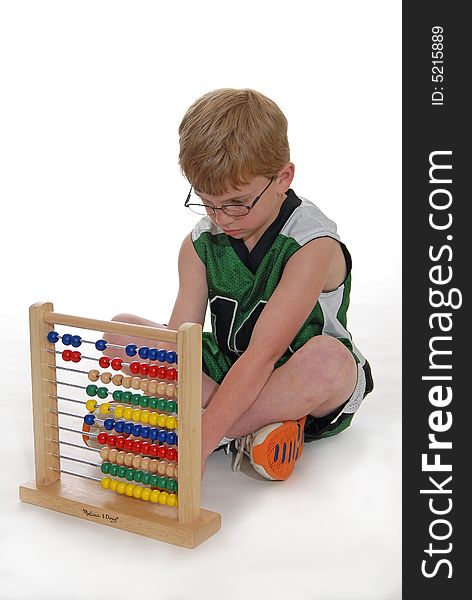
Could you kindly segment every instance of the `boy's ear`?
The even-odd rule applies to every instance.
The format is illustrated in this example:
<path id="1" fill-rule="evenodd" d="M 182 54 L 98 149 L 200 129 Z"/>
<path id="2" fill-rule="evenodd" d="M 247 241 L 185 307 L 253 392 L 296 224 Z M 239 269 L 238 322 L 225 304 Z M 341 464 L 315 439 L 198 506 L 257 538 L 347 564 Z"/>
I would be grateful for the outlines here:
<path id="1" fill-rule="evenodd" d="M 284 193 L 289 189 L 293 179 L 295 171 L 295 167 L 293 163 L 289 162 L 279 171 L 276 181 L 276 185 L 279 186 Z"/>

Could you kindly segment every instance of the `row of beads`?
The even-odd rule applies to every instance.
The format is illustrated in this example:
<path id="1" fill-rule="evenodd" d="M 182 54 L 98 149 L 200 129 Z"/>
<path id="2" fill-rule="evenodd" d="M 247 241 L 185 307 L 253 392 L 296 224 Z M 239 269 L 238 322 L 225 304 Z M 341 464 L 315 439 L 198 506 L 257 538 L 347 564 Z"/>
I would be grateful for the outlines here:
<path id="1" fill-rule="evenodd" d="M 166 379 L 170 381 L 178 381 L 178 371 L 173 367 L 167 367 L 163 365 L 151 364 L 145 363 L 141 363 L 134 361 L 129 364 L 129 368 L 132 374 L 147 376 L 148 375 L 152 378 L 158 377 L 162 379 Z"/>
<path id="2" fill-rule="evenodd" d="M 127 451 L 131 451 L 137 454 L 142 453 L 153 457 L 157 457 L 173 461 L 177 461 L 178 457 L 178 451 L 174 448 L 158 444 L 160 443 L 152 443 L 125 437 L 121 435 L 117 436 L 113 434 L 107 434 L 106 432 L 102 432 L 97 435 L 97 440 L 100 445 L 106 445 L 110 447 L 116 447 Z"/>
<path id="3" fill-rule="evenodd" d="M 178 469 L 177 465 L 168 462 L 164 460 L 153 459 L 135 454 L 131 452 L 127 452 L 104 446 L 100 451 L 100 457 L 104 460 L 120 466 L 124 465 L 145 471 L 148 471 L 152 474 L 166 475 L 169 477 L 178 478 Z"/>
<path id="4" fill-rule="evenodd" d="M 130 344 L 125 347 L 125 354 L 131 357 L 137 354 L 143 359 L 156 360 L 160 362 L 166 362 L 172 364 L 177 363 L 177 353 L 173 351 L 169 351 L 162 349 L 151 348 L 144 346 L 139 348 L 134 344 Z M 82 342 L 82 338 L 80 336 L 67 333 L 60 336 L 58 332 L 54 331 L 51 331 L 46 335 L 49 342 L 54 344 L 61 340 L 64 345 L 71 345 L 76 348 L 81 346 Z M 95 341 L 95 348 L 100 351 L 106 350 L 108 342 L 103 339 Z"/>
<path id="5" fill-rule="evenodd" d="M 123 402 L 144 408 L 148 408 L 173 413 L 177 413 L 178 406 L 174 400 L 167 400 L 164 398 L 151 397 L 138 394 L 133 394 L 130 392 L 115 391 L 112 396 L 115 401 Z M 86 403 L 86 408 L 92 413 L 98 410 L 102 414 L 107 414 L 114 409 L 114 404 L 106 402 L 98 405 L 96 400 L 88 400 Z"/>
<path id="6" fill-rule="evenodd" d="M 127 389 L 131 388 L 135 390 L 140 390 L 154 395 L 165 396 L 175 399 L 178 397 L 178 386 L 172 383 L 160 382 L 153 380 L 143 379 L 139 377 L 124 376 L 120 375 L 119 378 L 112 378 L 112 382 L 116 385 L 120 385 Z M 91 393 L 87 392 L 89 396 L 98 395 L 101 399 L 105 399 L 111 393 L 107 388 L 103 387 L 99 388 L 97 386 L 89 388 Z M 94 374 L 91 379 L 89 375 L 89 378 L 93 381 Z"/>
<path id="7" fill-rule="evenodd" d="M 168 492 L 153 490 L 135 484 L 127 483 L 106 477 L 101 479 L 101 485 L 103 489 L 108 489 L 116 492 L 120 494 L 124 494 L 130 497 L 174 507 L 178 505 L 178 502 L 176 494 L 169 494 Z"/>
<path id="8" fill-rule="evenodd" d="M 104 429 L 108 431 L 114 431 L 119 434 L 123 433 L 128 435 L 132 435 L 136 437 L 140 437 L 146 440 L 149 439 L 162 443 L 166 443 L 169 445 L 177 445 L 178 441 L 177 434 L 173 431 L 169 431 L 162 429 L 153 428 L 130 422 L 120 420 L 116 421 L 111 418 L 107 418 L 103 423 Z M 84 423 L 90 426 L 96 424 L 94 415 L 89 415 L 84 416 Z"/>
<path id="9" fill-rule="evenodd" d="M 135 481 L 144 485 L 149 485 L 154 488 L 158 488 L 172 492 L 178 492 L 178 485 L 176 481 L 165 476 L 161 476 L 153 474 L 137 469 L 120 466 L 105 461 L 101 466 L 101 472 L 107 475 L 116 476 L 122 479 L 126 479 L 129 481 Z"/>
<path id="10" fill-rule="evenodd" d="M 113 411 L 115 419 L 129 419 L 135 423 L 139 423 L 140 422 L 146 425 L 148 424 L 153 427 L 157 426 L 165 429 L 173 430 L 178 427 L 178 420 L 176 417 L 149 411 L 146 409 L 143 410 L 127 406 L 116 405 L 115 407 L 108 405 Z M 91 413 L 85 416 L 84 421 L 87 425 L 93 425 L 96 417 Z M 109 427 L 109 429 L 114 429 L 114 424 Z M 90 407 L 89 403 L 87 402 L 86 407 Z M 105 419 L 111 421 L 112 419 Z"/>

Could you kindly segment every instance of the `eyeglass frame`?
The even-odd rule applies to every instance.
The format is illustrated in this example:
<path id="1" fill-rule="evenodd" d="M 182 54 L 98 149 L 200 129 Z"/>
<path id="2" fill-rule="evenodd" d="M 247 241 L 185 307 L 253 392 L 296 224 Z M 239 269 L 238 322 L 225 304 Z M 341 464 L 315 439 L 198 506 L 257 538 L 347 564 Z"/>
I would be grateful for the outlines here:
<path id="1" fill-rule="evenodd" d="M 251 205 L 237 204 L 227 204 L 220 207 L 216 207 L 211 205 L 207 205 L 202 203 L 189 203 L 191 196 L 194 189 L 192 185 L 187 196 L 184 206 L 190 209 L 190 206 L 197 206 L 212 210 L 213 217 L 216 215 L 216 210 L 222 210 L 224 214 L 235 218 L 239 218 L 247 216 L 254 207 L 259 201 L 262 196 L 265 192 L 270 186 L 276 177 L 273 175 L 269 182 L 262 192 L 255 198 Z M 226 213 L 225 208 L 230 206 L 243 207 L 247 209 L 247 213 L 243 215 L 233 215 Z"/>

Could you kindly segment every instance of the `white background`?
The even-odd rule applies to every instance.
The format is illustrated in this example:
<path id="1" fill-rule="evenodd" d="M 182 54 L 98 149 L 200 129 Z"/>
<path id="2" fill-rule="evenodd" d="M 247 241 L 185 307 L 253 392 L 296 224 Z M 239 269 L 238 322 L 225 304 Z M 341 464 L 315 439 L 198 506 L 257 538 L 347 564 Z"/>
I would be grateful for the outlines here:
<path id="1" fill-rule="evenodd" d="M 18 1 L 0 2 L 0 105 L 1 295 L 2 428 L 0 448 L 4 458 L 0 502 L 0 600 L 102 597 L 106 594 L 216 599 L 264 594 L 275 599 L 298 595 L 311 600 L 395 600 L 400 598 L 401 563 L 400 408 L 400 117 L 400 2 L 240 0 L 231 4 L 209 0 L 176 2 L 68 1 Z M 314 201 L 334 221 L 354 260 L 349 328 L 357 344 L 372 364 L 376 387 L 346 433 L 308 446 L 293 476 L 281 485 L 230 472 L 228 458 L 221 452 L 209 458 L 201 506 L 222 513 L 222 531 L 193 552 L 19 503 L 17 485 L 34 477 L 30 405 L 28 308 L 34 301 L 51 300 L 58 312 L 108 319 L 124 310 L 166 323 L 177 291 L 177 256 L 180 244 L 196 219 L 182 207 L 189 188 L 177 165 L 179 123 L 187 107 L 202 94 L 217 87 L 252 87 L 275 99 L 288 118 L 292 159 L 296 166 L 295 192 Z"/>

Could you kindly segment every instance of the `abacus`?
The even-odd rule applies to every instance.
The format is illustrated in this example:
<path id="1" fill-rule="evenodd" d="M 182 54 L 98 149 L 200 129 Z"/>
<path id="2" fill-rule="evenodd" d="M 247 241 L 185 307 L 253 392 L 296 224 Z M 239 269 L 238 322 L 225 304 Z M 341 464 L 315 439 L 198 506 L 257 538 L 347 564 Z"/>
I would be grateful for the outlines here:
<path id="1" fill-rule="evenodd" d="M 185 323 L 176 331 L 161 328 L 92 319 L 55 313 L 52 303 L 37 303 L 30 307 L 30 331 L 35 467 L 35 481 L 20 486 L 20 499 L 25 502 L 192 549 L 220 529 L 220 514 L 200 508 L 201 482 L 201 325 Z M 70 332 L 60 334 L 54 329 L 58 326 L 103 333 L 103 338 L 90 341 Z M 134 342 L 125 346 L 106 341 L 106 333 L 126 336 Z M 155 349 L 139 344 L 140 338 L 155 341 Z M 68 467 L 71 463 L 94 473 L 80 473 Z M 69 377 L 88 379 L 80 384 L 65 380 Z M 65 426 L 62 419 L 78 421 L 79 425 Z M 159 348 L 159 342 L 177 349 L 173 350 Z M 89 371 L 77 363 L 92 363 Z M 77 415 L 78 405 L 86 411 Z M 66 410 L 63 405 L 75 407 Z"/>

